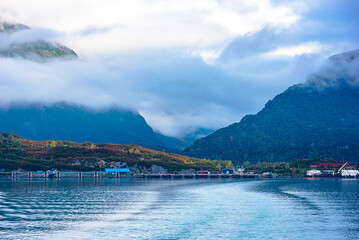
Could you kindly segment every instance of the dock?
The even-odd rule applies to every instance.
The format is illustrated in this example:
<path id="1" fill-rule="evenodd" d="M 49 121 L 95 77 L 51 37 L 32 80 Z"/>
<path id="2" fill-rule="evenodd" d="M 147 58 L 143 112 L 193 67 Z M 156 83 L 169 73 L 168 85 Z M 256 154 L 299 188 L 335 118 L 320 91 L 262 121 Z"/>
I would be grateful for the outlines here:
<path id="1" fill-rule="evenodd" d="M 14 171 L 10 172 L 0 172 L 0 177 L 9 177 L 14 179 L 19 178 L 43 178 L 47 179 L 52 178 L 58 179 L 65 178 L 131 178 L 154 179 L 212 179 L 233 178 L 237 178 L 248 179 L 260 177 L 262 175 L 254 174 L 171 174 L 167 173 L 159 174 L 138 174 L 114 172 L 96 171 L 91 172 L 71 171 L 53 171 L 21 172 Z"/>

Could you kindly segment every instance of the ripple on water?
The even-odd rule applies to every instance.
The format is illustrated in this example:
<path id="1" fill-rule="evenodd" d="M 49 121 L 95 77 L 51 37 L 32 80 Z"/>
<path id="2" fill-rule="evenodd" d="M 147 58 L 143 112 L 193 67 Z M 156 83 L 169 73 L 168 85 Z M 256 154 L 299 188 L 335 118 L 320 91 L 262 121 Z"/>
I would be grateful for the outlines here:
<path id="1" fill-rule="evenodd" d="M 51 181 L 14 182 L 2 180 L 0 187 L 0 233 L 6 239 L 116 239 L 120 238 L 129 239 L 289 239 L 337 239 L 358 238 L 359 219 L 358 215 L 359 195 L 358 182 L 326 181 L 286 180 L 249 181 L 227 179 L 199 180 L 125 180 L 109 179 L 97 181 L 87 180 L 68 179 L 59 181 Z"/>

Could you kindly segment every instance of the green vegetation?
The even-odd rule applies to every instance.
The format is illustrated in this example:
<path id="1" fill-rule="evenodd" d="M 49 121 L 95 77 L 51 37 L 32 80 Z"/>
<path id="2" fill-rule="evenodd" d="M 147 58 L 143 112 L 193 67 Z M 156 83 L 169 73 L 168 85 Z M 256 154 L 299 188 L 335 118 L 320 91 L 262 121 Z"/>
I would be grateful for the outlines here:
<path id="1" fill-rule="evenodd" d="M 32 42 L 27 42 L 20 44 L 12 44 L 6 49 L 0 51 L 0 57 L 22 57 L 27 59 L 32 60 L 43 62 L 52 59 L 72 59 L 77 58 L 76 53 L 72 50 L 62 45 L 44 41 L 36 41 Z"/>
<path id="2" fill-rule="evenodd" d="M 217 170 L 217 165 L 209 160 L 187 157 L 175 154 L 169 154 L 144 148 L 144 147 L 136 145 L 104 144 L 96 144 L 88 142 L 80 143 L 65 141 L 36 141 L 28 140 L 13 134 L 4 133 L 0 133 L 0 169 L 7 171 L 21 169 L 34 171 L 39 170 L 58 169 L 89 171 L 104 169 L 106 167 L 121 167 L 126 166 L 144 170 L 144 171 L 154 165 L 160 166 L 165 168 L 171 172 L 187 169 L 200 170 L 200 169 Z"/>
<path id="3" fill-rule="evenodd" d="M 264 109 L 257 114 L 245 116 L 240 122 L 231 125 L 195 142 L 193 146 L 185 150 L 183 154 L 200 158 L 221 159 L 231 160 L 237 165 L 242 165 L 245 161 L 256 162 L 287 162 L 296 158 L 305 159 L 319 157 L 336 159 L 342 161 L 357 162 L 359 158 L 359 88 L 344 84 L 322 90 L 309 85 L 297 85 L 290 88 L 267 103 Z"/>
<path id="4" fill-rule="evenodd" d="M 0 50 L 0 57 L 21 57 L 30 60 L 41 62 L 45 62 L 54 59 L 70 60 L 78 57 L 74 51 L 69 48 L 58 43 L 49 42 L 42 40 L 27 42 L 19 43 L 14 43 L 10 44 L 7 48 Z M 25 25 L 21 24 L 16 24 L 4 22 L 0 22 L 0 33 L 12 34 L 19 31 L 24 31 L 31 29 Z"/>
<path id="5" fill-rule="evenodd" d="M 262 162 L 255 165 L 251 165 L 249 162 L 249 164 L 246 168 L 246 172 L 253 172 L 258 174 L 262 174 L 266 172 L 276 173 L 279 176 L 303 176 L 309 168 L 310 165 L 314 165 L 318 163 L 331 162 L 339 162 L 332 159 L 313 158 L 311 159 L 296 159 L 292 161 L 285 163 L 287 162 Z M 335 169 L 333 170 L 337 170 L 339 169 Z"/>

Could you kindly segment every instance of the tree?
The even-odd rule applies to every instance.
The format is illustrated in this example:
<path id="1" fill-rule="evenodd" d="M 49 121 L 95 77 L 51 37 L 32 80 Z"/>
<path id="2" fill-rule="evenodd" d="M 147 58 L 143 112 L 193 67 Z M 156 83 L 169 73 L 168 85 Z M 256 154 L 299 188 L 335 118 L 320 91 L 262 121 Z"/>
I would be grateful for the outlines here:
<path id="1" fill-rule="evenodd" d="M 226 168 L 229 169 L 233 169 L 234 167 L 232 161 L 228 161 L 226 165 Z"/>

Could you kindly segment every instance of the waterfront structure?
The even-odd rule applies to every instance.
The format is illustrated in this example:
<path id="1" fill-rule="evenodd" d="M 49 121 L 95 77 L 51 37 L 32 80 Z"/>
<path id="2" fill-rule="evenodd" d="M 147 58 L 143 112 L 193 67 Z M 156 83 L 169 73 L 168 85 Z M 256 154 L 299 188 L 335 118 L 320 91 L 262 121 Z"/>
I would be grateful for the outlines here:
<path id="1" fill-rule="evenodd" d="M 105 172 L 110 173 L 130 173 L 130 169 L 128 168 L 105 168 Z"/>
<path id="2" fill-rule="evenodd" d="M 325 176 L 329 176 L 327 177 L 331 176 L 334 176 L 335 173 L 334 170 L 330 170 L 326 169 L 328 170 L 323 170 L 323 171 L 322 175 Z"/>
<path id="3" fill-rule="evenodd" d="M 234 174 L 234 170 L 232 169 L 222 169 L 222 174 Z"/>
<path id="4" fill-rule="evenodd" d="M 316 176 L 317 176 L 321 175 L 321 171 L 320 170 L 312 169 L 311 170 L 307 170 L 306 175 L 307 176 L 313 176 L 311 177 Z"/>
<path id="5" fill-rule="evenodd" d="M 357 177 L 355 176 L 359 175 L 359 171 L 357 170 L 342 170 L 341 172 L 341 176 L 344 177 Z"/>
<path id="6" fill-rule="evenodd" d="M 310 165 L 309 168 L 312 169 L 327 169 L 340 168 L 346 163 L 318 163 L 314 165 Z M 357 165 L 352 165 L 348 163 L 348 164 L 345 165 L 345 168 L 356 168 L 359 166 Z"/>

